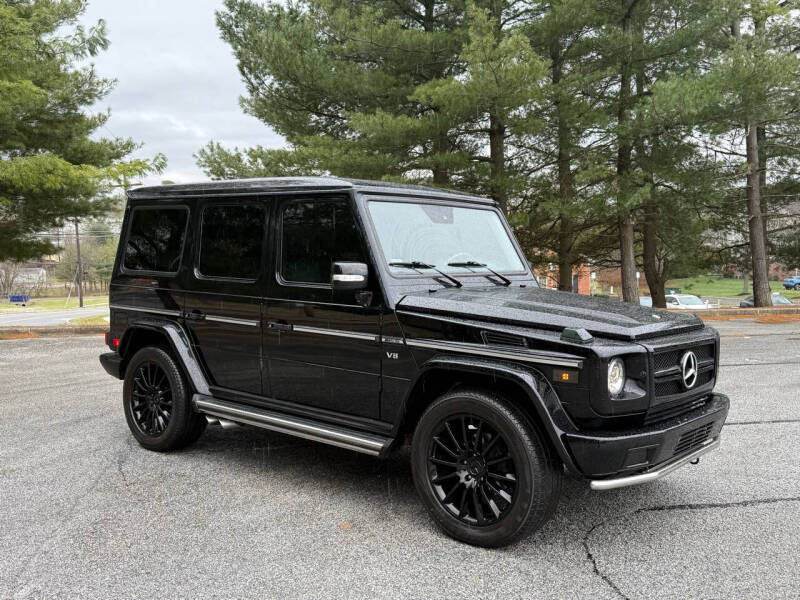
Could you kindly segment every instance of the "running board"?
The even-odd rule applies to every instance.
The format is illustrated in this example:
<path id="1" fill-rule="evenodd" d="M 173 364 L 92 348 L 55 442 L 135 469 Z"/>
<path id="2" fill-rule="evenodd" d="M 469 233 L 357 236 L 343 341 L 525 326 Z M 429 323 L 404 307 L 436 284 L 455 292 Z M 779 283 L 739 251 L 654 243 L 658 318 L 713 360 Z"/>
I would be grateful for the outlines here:
<path id="1" fill-rule="evenodd" d="M 215 417 L 239 423 L 247 424 L 352 450 L 375 456 L 383 456 L 394 439 L 377 435 L 357 431 L 308 419 L 228 401 L 201 394 L 194 394 L 192 400 L 195 408 L 198 412 Z"/>

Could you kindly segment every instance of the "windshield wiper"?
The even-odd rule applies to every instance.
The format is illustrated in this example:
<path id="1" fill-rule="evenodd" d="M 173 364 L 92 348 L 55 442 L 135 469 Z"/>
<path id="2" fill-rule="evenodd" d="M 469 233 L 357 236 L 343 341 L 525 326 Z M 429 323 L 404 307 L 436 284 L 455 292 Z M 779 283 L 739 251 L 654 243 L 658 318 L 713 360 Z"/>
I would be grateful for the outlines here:
<path id="1" fill-rule="evenodd" d="M 476 267 L 484 268 L 503 282 L 502 285 L 507 286 L 511 285 L 512 281 L 503 275 L 497 272 L 489 267 L 485 264 L 472 261 L 468 261 L 464 262 L 458 262 L 448 263 L 448 265 L 446 266 L 455 267 L 467 268 L 472 269 Z"/>
<path id="2" fill-rule="evenodd" d="M 420 272 L 420 269 L 432 269 L 451 282 L 458 288 L 462 287 L 462 283 L 453 277 L 436 268 L 435 265 L 428 264 L 423 262 L 414 260 L 415 261 L 402 261 L 390 262 L 388 266 L 397 267 L 409 268 Z"/>

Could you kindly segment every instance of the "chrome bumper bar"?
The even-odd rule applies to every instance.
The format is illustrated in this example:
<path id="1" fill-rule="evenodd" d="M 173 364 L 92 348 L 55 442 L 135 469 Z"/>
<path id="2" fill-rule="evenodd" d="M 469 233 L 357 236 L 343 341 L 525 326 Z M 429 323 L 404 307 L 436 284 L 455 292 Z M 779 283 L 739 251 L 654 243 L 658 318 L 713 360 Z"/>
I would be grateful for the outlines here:
<path id="1" fill-rule="evenodd" d="M 700 456 L 718 448 L 720 444 L 720 436 L 708 441 L 702 446 L 691 452 L 656 466 L 643 472 L 634 475 L 611 479 L 593 480 L 589 483 L 592 490 L 608 490 L 651 482 L 662 478 L 684 465 L 692 461 L 697 460 Z"/>

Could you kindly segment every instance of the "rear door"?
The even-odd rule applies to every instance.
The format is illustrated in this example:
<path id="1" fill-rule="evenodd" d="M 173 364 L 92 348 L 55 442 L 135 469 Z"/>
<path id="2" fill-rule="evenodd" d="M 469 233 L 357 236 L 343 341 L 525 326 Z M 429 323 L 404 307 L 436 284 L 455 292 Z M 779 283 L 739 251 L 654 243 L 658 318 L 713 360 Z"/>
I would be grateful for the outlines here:
<path id="1" fill-rule="evenodd" d="M 196 212 L 194 258 L 193 271 L 187 279 L 184 310 L 185 323 L 193 338 L 194 344 L 214 387 L 261 395 L 262 391 L 261 339 L 262 335 L 262 302 L 267 241 L 268 204 L 263 201 L 225 198 L 201 201 Z"/>

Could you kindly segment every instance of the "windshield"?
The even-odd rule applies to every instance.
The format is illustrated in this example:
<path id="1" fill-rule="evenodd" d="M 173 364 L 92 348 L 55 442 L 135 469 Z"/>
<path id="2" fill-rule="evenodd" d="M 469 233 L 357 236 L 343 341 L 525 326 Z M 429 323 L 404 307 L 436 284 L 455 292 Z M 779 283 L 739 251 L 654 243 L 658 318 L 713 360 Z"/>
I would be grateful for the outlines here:
<path id="1" fill-rule="evenodd" d="M 686 305 L 701 305 L 704 303 L 698 297 L 689 295 L 690 296 L 680 296 L 678 297 L 681 304 Z"/>
<path id="2" fill-rule="evenodd" d="M 483 272 L 479 264 L 499 272 L 524 272 L 523 264 L 499 215 L 492 210 L 454 206 L 405 202 L 377 201 L 369 201 L 369 211 L 385 259 L 393 272 L 400 274 L 420 273 L 408 264 L 414 262 L 434 266 L 443 271 L 463 274 Z"/>

